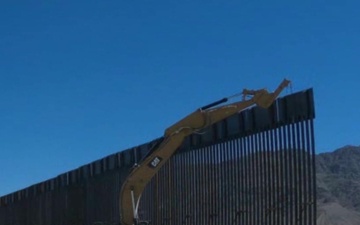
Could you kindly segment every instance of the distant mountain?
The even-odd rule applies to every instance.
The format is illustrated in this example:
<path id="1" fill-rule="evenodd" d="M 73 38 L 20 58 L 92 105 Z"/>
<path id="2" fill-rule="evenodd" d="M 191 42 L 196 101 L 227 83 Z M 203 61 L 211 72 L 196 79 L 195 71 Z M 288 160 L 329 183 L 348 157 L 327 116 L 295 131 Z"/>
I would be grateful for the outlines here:
<path id="1" fill-rule="evenodd" d="M 322 153 L 316 156 L 317 184 L 318 219 L 318 225 L 360 225 L 360 146 L 346 146 L 332 152 L 326 153 Z"/>

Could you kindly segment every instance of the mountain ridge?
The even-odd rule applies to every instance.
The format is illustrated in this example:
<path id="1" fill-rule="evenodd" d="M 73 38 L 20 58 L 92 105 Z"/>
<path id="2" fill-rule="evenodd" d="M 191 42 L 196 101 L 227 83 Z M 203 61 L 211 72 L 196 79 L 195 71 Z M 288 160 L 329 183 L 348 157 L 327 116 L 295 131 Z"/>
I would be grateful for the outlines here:
<path id="1" fill-rule="evenodd" d="M 356 225 L 360 224 L 360 146 L 347 145 L 331 152 L 321 153 L 316 155 L 316 168 L 317 190 L 318 216 L 318 225 Z"/>

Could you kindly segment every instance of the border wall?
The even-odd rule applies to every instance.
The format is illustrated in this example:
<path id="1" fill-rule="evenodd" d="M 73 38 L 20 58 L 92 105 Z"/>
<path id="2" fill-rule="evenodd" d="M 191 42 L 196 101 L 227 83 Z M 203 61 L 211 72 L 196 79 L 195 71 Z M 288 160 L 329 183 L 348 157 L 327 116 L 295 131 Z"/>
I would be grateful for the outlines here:
<path id="1" fill-rule="evenodd" d="M 255 224 L 286 225 L 291 224 L 316 225 L 316 198 L 314 132 L 313 120 L 315 116 L 313 93 L 312 88 L 280 98 L 268 109 L 253 107 L 214 125 L 200 134 L 193 135 L 186 139 L 177 152 L 152 180 L 145 191 L 140 204 L 139 214 L 144 219 L 151 220 L 153 225 L 171 225 L 194 224 L 198 225 Z M 139 146 L 113 154 L 53 178 L 0 198 L 0 225 L 106 225 L 119 224 L 119 194 L 121 185 L 134 163 L 139 161 L 156 142 L 155 140 Z"/>

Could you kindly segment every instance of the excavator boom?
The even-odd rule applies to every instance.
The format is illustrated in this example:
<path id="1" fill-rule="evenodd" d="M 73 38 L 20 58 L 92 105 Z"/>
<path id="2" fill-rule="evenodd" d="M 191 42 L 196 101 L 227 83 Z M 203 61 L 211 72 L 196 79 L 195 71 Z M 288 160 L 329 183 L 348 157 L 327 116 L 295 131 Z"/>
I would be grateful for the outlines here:
<path id="1" fill-rule="evenodd" d="M 220 100 L 200 108 L 166 129 L 163 137 L 155 149 L 144 159 L 139 164 L 135 166 L 126 179 L 123 184 L 120 193 L 120 212 L 122 225 L 138 225 L 149 224 L 149 222 L 140 220 L 138 213 L 138 208 L 141 196 L 146 186 L 161 168 L 170 158 L 176 151 L 186 137 L 194 133 L 235 114 L 251 106 L 256 105 L 265 108 L 269 108 L 284 88 L 288 86 L 291 81 L 284 79 L 275 91 L 270 94 L 266 89 L 252 90 L 244 89 L 242 93 L 243 97 L 241 101 L 236 102 L 219 106 L 219 105 L 228 101 L 228 97 Z"/>

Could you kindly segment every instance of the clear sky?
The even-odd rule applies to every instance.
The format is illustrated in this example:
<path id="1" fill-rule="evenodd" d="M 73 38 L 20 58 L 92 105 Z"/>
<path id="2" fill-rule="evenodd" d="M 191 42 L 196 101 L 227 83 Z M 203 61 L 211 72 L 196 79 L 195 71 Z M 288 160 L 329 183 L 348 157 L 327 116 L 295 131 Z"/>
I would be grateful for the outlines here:
<path id="1" fill-rule="evenodd" d="M 313 87 L 316 99 L 316 152 L 331 151 L 345 145 L 360 145 L 360 104 L 359 97 L 360 53 L 360 1 L 252 1 L 248 0 L 206 1 L 190 0 L 126 1 L 122 0 L 94 1 L 9 1 L 5 0 L 0 3 L 0 196 L 26 187 L 118 151 L 149 141 L 162 135 L 164 129 L 198 107 L 218 99 L 241 91 L 244 87 L 273 89 L 284 77 L 293 80 L 293 92 Z"/>

